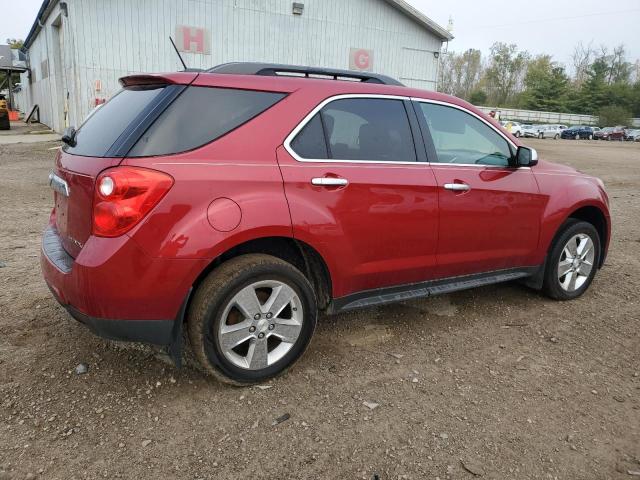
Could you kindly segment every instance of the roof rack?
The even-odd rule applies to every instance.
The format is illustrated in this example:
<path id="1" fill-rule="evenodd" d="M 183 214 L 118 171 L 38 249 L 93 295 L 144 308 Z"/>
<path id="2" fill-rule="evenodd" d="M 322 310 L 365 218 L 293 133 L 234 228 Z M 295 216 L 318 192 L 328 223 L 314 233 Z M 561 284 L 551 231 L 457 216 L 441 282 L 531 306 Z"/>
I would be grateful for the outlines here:
<path id="1" fill-rule="evenodd" d="M 404 86 L 401 82 L 391 77 L 384 75 L 366 72 L 348 70 L 321 68 L 291 65 L 267 63 L 245 62 L 232 62 L 216 66 L 205 71 L 209 73 L 226 74 L 255 75 L 270 76 L 290 76 L 312 78 L 324 78 L 336 80 L 359 81 L 365 83 L 371 83 L 400 86 Z"/>

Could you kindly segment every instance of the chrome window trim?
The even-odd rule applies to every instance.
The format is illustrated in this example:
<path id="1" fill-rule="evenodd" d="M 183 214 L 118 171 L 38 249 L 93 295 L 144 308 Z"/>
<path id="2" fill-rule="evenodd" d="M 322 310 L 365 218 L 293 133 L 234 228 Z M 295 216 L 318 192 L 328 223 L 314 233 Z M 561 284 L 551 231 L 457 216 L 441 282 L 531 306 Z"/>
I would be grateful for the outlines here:
<path id="1" fill-rule="evenodd" d="M 311 163 L 340 163 L 398 165 L 425 165 L 429 162 L 421 162 L 416 159 L 415 161 L 391 161 L 369 160 L 324 159 L 306 159 L 299 156 L 291 147 L 291 143 L 296 136 L 317 113 L 328 104 L 338 100 L 347 99 L 385 99 L 392 100 L 409 101 L 410 97 L 406 96 L 379 94 L 339 94 L 325 99 L 319 104 L 308 114 L 301 121 L 284 140 L 283 145 L 289 154 L 298 162 Z M 409 122 L 408 116 L 406 121 Z"/>
<path id="2" fill-rule="evenodd" d="M 291 147 L 291 143 L 296 136 L 319 111 L 331 102 L 343 99 L 358 98 L 386 99 L 403 101 L 407 100 L 416 102 L 437 104 L 458 109 L 475 117 L 491 128 L 509 143 L 516 151 L 518 147 L 498 129 L 480 116 L 464 107 L 443 101 L 398 95 L 376 94 L 340 94 L 326 98 L 315 107 L 305 116 L 287 136 L 283 143 L 285 149 L 296 161 L 304 163 L 332 163 L 355 164 L 408 165 L 442 165 L 462 167 L 513 169 L 530 169 L 530 167 L 515 167 L 500 165 L 474 164 L 462 164 L 442 162 L 398 161 L 360 160 L 332 159 L 306 159 L 299 156 Z"/>

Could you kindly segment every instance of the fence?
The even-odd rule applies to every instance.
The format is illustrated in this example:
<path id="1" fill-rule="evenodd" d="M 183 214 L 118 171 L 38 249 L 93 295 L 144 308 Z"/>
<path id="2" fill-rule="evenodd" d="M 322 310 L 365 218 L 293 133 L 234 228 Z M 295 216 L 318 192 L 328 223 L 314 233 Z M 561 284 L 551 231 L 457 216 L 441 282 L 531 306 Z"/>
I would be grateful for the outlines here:
<path id="1" fill-rule="evenodd" d="M 499 111 L 501 120 L 506 119 L 530 123 L 543 124 L 585 125 L 598 125 L 598 116 L 573 114 L 567 113 L 534 111 L 504 108 L 499 108 L 479 106 L 479 109 L 486 113 L 493 111 Z M 640 127 L 640 118 L 633 118 L 631 126 Z"/>

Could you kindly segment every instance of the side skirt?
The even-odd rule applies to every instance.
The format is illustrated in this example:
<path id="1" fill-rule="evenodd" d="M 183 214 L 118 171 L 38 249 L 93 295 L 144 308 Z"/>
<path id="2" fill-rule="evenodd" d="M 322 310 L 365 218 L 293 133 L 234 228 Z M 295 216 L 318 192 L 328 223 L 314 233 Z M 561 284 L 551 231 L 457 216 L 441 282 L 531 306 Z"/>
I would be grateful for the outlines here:
<path id="1" fill-rule="evenodd" d="M 349 310 L 387 304 L 435 295 L 448 293 L 498 283 L 531 277 L 535 278 L 544 267 L 540 266 L 515 268 L 483 273 L 422 282 L 405 285 L 389 287 L 364 291 L 333 299 L 327 309 L 327 313 L 334 314 Z"/>

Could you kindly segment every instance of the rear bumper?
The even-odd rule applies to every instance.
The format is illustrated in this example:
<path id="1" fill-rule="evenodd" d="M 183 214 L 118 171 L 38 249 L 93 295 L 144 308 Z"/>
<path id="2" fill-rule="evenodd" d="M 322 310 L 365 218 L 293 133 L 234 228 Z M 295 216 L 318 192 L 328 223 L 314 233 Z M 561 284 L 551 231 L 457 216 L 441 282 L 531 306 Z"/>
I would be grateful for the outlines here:
<path id="1" fill-rule="evenodd" d="M 151 258 L 144 253 L 133 240 L 126 236 L 108 239 L 92 237 L 87 241 L 77 258 L 73 259 L 64 250 L 55 227 L 51 224 L 43 235 L 41 266 L 44 278 L 57 301 L 76 319 L 100 336 L 111 339 L 151 343 L 161 345 L 170 345 L 175 334 L 174 323 L 181 318 L 192 283 L 202 269 L 200 260 L 183 260 Z"/>

